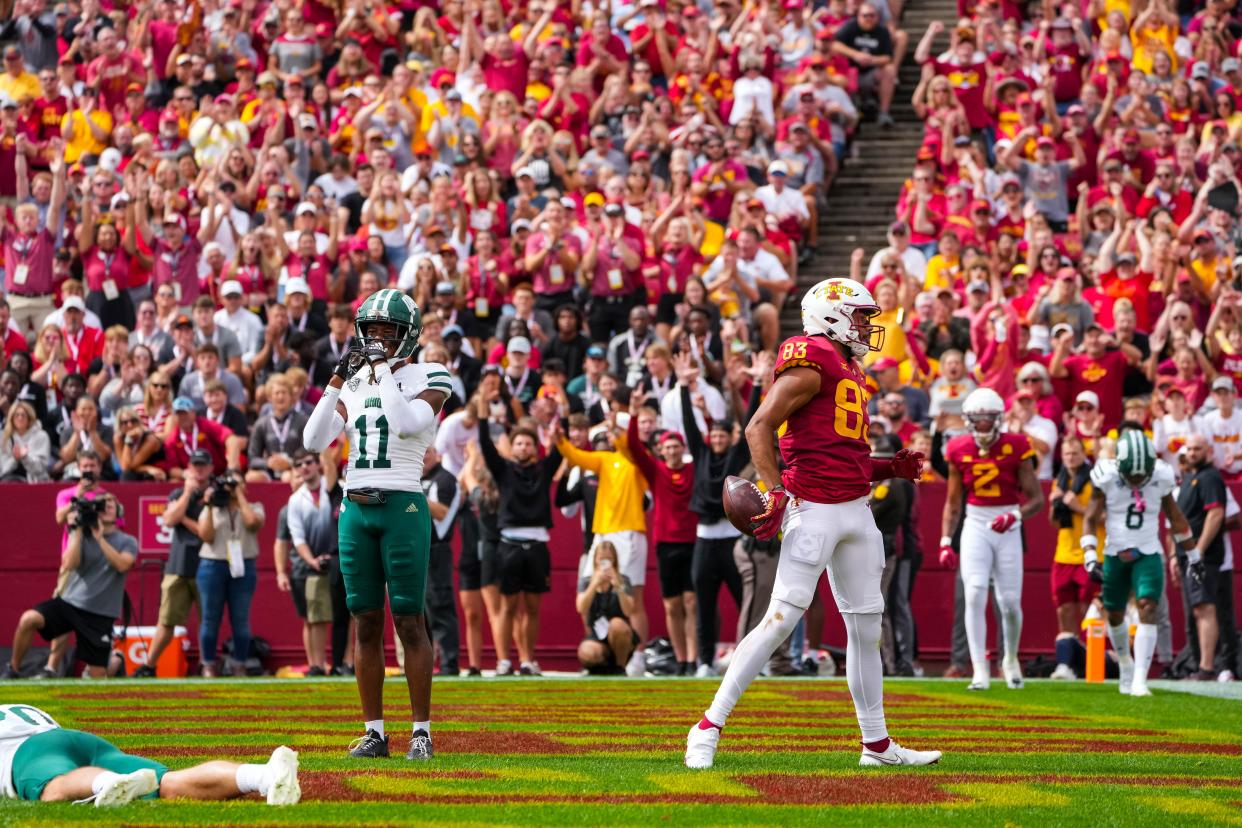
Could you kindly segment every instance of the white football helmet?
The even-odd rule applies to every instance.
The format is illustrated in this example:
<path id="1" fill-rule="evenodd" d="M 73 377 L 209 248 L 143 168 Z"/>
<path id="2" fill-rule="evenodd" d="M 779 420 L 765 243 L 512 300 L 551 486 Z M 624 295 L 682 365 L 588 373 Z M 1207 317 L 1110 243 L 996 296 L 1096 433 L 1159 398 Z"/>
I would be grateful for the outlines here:
<path id="1" fill-rule="evenodd" d="M 817 284 L 804 295 L 801 303 L 804 331 L 809 336 L 821 334 L 850 347 L 854 356 L 861 357 L 871 351 L 881 351 L 884 338 L 884 328 L 868 321 L 881 311 L 870 292 L 863 284 L 847 278 L 830 278 Z"/>
<path id="2" fill-rule="evenodd" d="M 976 442 L 981 448 L 985 448 L 995 441 L 1000 433 L 1001 418 L 1004 412 L 1004 402 L 996 391 L 990 388 L 982 387 L 971 392 L 963 402 L 962 413 L 969 425 Z"/>

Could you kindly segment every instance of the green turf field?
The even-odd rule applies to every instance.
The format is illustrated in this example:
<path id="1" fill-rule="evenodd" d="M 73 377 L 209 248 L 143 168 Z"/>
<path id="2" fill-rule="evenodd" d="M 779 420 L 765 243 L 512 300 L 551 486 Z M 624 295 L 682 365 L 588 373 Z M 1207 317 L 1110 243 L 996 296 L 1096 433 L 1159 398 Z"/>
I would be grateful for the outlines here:
<path id="1" fill-rule="evenodd" d="M 412 765 L 400 757 L 372 762 L 345 759 L 344 747 L 359 731 L 354 685 L 348 680 L 9 683 L 0 686 L 0 703 L 26 702 L 45 709 L 66 726 L 93 731 L 126 749 L 178 767 L 213 758 L 260 761 L 279 743 L 300 751 L 304 800 L 300 806 L 276 810 L 256 801 L 212 803 L 139 802 L 111 812 L 84 806 L 0 802 L 0 824 L 12 825 L 60 824 L 81 819 L 108 825 L 254 824 L 383 825 L 448 822 L 460 825 L 604 824 L 873 825 L 878 821 L 926 825 L 1242 825 L 1242 701 L 1161 690 L 1149 700 L 1120 697 L 1114 683 L 1093 686 L 1033 681 L 1024 691 L 1009 691 L 996 681 L 986 694 L 967 694 L 964 682 L 900 680 L 887 683 L 886 707 L 892 734 L 910 747 L 943 749 L 942 764 L 929 769 L 863 771 L 859 767 L 855 715 L 843 680 L 760 680 L 753 686 L 726 730 L 715 770 L 691 772 L 681 765 L 685 733 L 709 701 L 715 682 L 684 680 L 511 679 L 436 680 L 433 734 L 437 755 L 431 765 Z M 409 733 L 403 683 L 389 680 L 386 691 L 394 754 L 404 754 Z"/>

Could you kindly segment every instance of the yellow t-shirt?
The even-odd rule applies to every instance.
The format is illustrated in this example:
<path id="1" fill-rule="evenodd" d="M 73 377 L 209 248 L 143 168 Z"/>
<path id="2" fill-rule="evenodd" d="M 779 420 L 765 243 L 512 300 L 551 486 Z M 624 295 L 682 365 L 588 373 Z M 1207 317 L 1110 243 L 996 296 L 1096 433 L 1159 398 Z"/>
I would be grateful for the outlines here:
<path id="1" fill-rule="evenodd" d="M 1210 292 L 1214 289 L 1217 279 L 1216 269 L 1220 259 L 1215 259 L 1208 261 L 1195 258 L 1191 260 L 1190 267 L 1202 281 L 1206 289 Z"/>
<path id="2" fill-rule="evenodd" d="M 33 99 L 40 97 L 40 85 L 36 75 L 23 70 L 19 75 L 13 76 L 7 73 L 0 74 L 0 91 L 19 103 L 26 97 Z"/>
<path id="3" fill-rule="evenodd" d="M 906 361 L 909 356 L 906 335 L 898 319 L 901 309 L 897 308 L 889 311 L 883 311 L 871 319 L 871 323 L 882 326 L 885 331 L 883 346 L 879 352 L 869 352 L 864 359 L 864 365 L 869 366 L 878 359 L 884 357 L 890 357 L 900 363 Z"/>
<path id="4" fill-rule="evenodd" d="M 587 451 L 576 448 L 562 436 L 557 443 L 557 449 L 569 463 L 596 473 L 599 479 L 592 529 L 597 534 L 627 531 L 646 532 L 646 520 L 643 502 L 643 495 L 647 487 L 645 479 L 634 463 L 621 451 Z M 624 438 L 618 440 L 618 447 L 624 449 Z"/>
<path id="5" fill-rule="evenodd" d="M 428 104 L 424 103 L 422 110 L 422 116 L 419 128 L 422 135 L 427 135 L 435 121 L 437 116 L 443 117 L 448 115 L 447 103 L 439 99 Z M 480 119 L 476 110 L 468 103 L 463 101 L 461 105 L 462 116 L 469 118 L 480 124 Z"/>
<path id="6" fill-rule="evenodd" d="M 1132 64 L 1135 70 L 1150 73 L 1155 52 L 1163 51 L 1168 54 L 1172 62 L 1173 71 L 1177 72 L 1178 60 L 1173 46 L 1178 34 L 1177 28 L 1165 25 L 1161 25 L 1155 28 L 1145 27 L 1140 31 L 1131 30 L 1130 36 L 1133 47 L 1133 55 Z"/>
<path id="7" fill-rule="evenodd" d="M 936 254 L 928 262 L 925 273 L 924 290 L 937 290 L 941 288 L 953 289 L 960 272 L 961 261 L 959 256 L 946 257 L 942 254 Z"/>
<path id="8" fill-rule="evenodd" d="M 73 130 L 73 138 L 65 143 L 64 153 L 65 163 L 74 164 L 85 155 L 99 155 L 108 145 L 105 141 L 98 141 L 86 123 L 86 117 L 81 110 L 76 109 L 62 117 L 62 131 L 72 118 Z M 90 114 L 90 119 L 109 136 L 113 126 L 113 118 L 106 110 L 96 109 Z"/>
<path id="9" fill-rule="evenodd" d="M 1083 533 L 1083 515 L 1074 511 L 1072 515 L 1071 527 L 1067 528 L 1059 528 L 1057 534 L 1057 543 L 1053 562 L 1072 565 L 1082 565 L 1084 561 L 1083 551 L 1080 544 Z M 1079 504 L 1084 507 L 1090 502 L 1093 485 L 1088 481 L 1077 498 Z M 1097 533 L 1101 550 L 1105 541 L 1105 533 L 1102 521 Z M 1054 483 L 1049 498 L 1058 498 L 1063 493 Z"/>

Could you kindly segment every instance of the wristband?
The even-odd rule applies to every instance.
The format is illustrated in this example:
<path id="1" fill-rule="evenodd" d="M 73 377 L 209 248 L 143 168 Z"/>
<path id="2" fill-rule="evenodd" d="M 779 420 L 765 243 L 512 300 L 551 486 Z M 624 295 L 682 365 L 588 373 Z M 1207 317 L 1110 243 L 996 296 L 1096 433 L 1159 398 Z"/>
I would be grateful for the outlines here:
<path id="1" fill-rule="evenodd" d="M 1092 534 L 1082 536 L 1079 542 L 1081 548 L 1085 551 L 1089 549 L 1094 550 L 1098 549 L 1098 537 Z"/>
<path id="2" fill-rule="evenodd" d="M 1017 522 L 1022 522 L 1023 519 L 1020 508 L 1015 508 L 1009 512 Z"/>
<path id="3" fill-rule="evenodd" d="M 1193 539 L 1193 533 L 1188 531 L 1181 534 L 1174 534 L 1173 537 L 1174 541 L 1180 546 Z"/>
<path id="4" fill-rule="evenodd" d="M 940 547 L 952 546 L 952 538 L 949 536 L 943 536 L 940 540 Z"/>

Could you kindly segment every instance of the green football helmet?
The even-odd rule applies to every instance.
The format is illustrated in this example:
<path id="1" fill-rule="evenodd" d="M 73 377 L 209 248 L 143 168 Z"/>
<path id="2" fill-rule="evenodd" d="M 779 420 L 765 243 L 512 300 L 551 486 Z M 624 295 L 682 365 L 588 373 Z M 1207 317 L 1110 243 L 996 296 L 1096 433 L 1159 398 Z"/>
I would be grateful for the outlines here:
<path id="1" fill-rule="evenodd" d="M 1117 443 L 1117 455 L 1118 471 L 1124 482 L 1137 488 L 1145 484 L 1153 474 L 1157 457 L 1153 442 L 1139 429 L 1129 429 L 1119 435 Z"/>
<path id="2" fill-rule="evenodd" d="M 355 333 L 360 342 L 397 343 L 393 360 L 402 360 L 412 357 L 416 353 L 423 328 L 420 311 L 416 303 L 404 292 L 392 288 L 380 290 L 370 296 L 362 303 L 357 312 L 354 325 Z M 367 328 L 372 323 L 388 323 L 397 325 L 397 334 L 393 337 L 380 338 L 367 335 Z"/>

